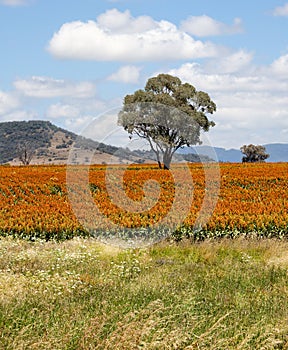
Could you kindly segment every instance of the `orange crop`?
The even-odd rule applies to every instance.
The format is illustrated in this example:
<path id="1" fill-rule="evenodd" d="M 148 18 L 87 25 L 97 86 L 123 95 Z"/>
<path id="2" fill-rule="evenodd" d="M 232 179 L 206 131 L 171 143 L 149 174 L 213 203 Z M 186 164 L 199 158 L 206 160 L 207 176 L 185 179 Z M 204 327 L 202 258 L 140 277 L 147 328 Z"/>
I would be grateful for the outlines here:
<path id="1" fill-rule="evenodd" d="M 173 175 L 169 171 L 159 170 L 155 165 L 132 165 L 126 170 L 121 166 L 90 166 L 88 180 L 81 180 L 83 166 L 73 168 L 80 185 L 68 183 L 75 195 L 76 204 L 71 205 L 71 198 L 68 194 L 66 174 L 67 166 L 24 166 L 16 167 L 0 166 L 0 234 L 33 238 L 54 239 L 64 239 L 79 235 L 88 235 L 87 228 L 82 226 L 81 217 L 94 222 L 94 227 L 99 224 L 99 229 L 110 229 L 101 218 L 105 217 L 111 223 L 111 227 L 151 227 L 166 218 L 171 225 L 178 220 L 181 213 L 185 213 L 185 200 L 187 195 L 193 192 L 193 199 L 189 205 L 189 212 L 179 224 L 178 230 L 194 235 L 215 236 L 255 233 L 268 236 L 286 235 L 288 228 L 288 163 L 226 164 L 219 164 L 221 175 L 220 192 L 212 194 L 218 198 L 208 198 L 207 203 L 211 202 L 211 206 L 216 205 L 211 216 L 202 224 L 198 233 L 192 233 L 195 221 L 203 205 L 203 199 L 212 179 L 206 180 L 203 165 L 192 163 L 189 167 L 193 181 L 188 178 L 180 163 L 175 171 L 178 180 L 174 182 Z M 89 216 L 81 195 L 82 188 L 98 209 L 95 217 Z M 176 212 L 172 213 L 173 203 L 178 192 L 180 200 Z M 123 174 L 123 185 L 119 180 Z M 79 206 L 76 213 L 74 205 Z M 110 184 L 106 176 L 110 176 Z M 156 181 L 160 186 L 155 187 Z M 216 163 L 210 165 L 216 167 Z"/>

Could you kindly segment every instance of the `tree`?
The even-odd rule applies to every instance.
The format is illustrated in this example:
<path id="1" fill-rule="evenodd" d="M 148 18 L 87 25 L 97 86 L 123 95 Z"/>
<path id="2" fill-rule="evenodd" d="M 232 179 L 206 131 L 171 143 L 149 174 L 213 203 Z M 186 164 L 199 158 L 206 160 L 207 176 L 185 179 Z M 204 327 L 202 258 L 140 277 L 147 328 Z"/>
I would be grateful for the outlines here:
<path id="1" fill-rule="evenodd" d="M 24 164 L 22 165 L 29 165 L 35 153 L 35 148 L 32 143 L 28 142 L 29 141 L 25 141 L 21 144 L 18 144 L 17 149 L 18 156 L 19 160 Z"/>
<path id="2" fill-rule="evenodd" d="M 243 156 L 242 161 L 243 162 L 264 162 L 270 155 L 266 153 L 266 150 L 264 146 L 258 145 L 248 144 L 250 145 L 244 145 L 240 148 L 241 152 L 246 156 Z"/>
<path id="3" fill-rule="evenodd" d="M 147 140 L 152 150 L 156 155 L 159 167 L 162 168 L 162 162 L 165 169 L 169 169 L 174 153 L 180 148 L 201 143 L 200 138 L 200 132 L 208 130 L 216 124 L 212 121 L 208 120 L 206 114 L 213 114 L 216 110 L 216 106 L 207 93 L 201 91 L 197 91 L 194 86 L 187 83 L 182 83 L 179 78 L 166 74 L 159 74 L 158 76 L 148 79 L 144 90 L 138 90 L 133 94 L 125 96 L 123 107 L 118 115 L 118 124 L 122 126 L 129 134 L 131 139 L 134 134 Z"/>

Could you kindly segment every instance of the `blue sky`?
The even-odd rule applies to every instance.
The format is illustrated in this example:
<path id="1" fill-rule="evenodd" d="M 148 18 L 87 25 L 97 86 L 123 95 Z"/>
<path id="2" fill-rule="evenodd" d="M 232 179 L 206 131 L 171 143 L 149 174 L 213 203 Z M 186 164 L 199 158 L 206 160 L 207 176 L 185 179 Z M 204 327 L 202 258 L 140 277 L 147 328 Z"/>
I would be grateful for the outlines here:
<path id="1" fill-rule="evenodd" d="M 184 82 L 189 82 L 199 90 L 206 91 L 217 105 L 217 112 L 211 117 L 217 125 L 209 132 L 210 142 L 215 146 L 234 148 L 250 143 L 260 144 L 280 142 L 288 143 L 288 2 L 261 0 L 232 2 L 227 0 L 209 1 L 180 0 L 171 2 L 160 0 L 83 0 L 79 1 L 63 0 L 0 0 L 0 48 L 1 56 L 0 87 L 0 121 L 25 120 L 48 120 L 57 125 L 78 133 L 88 127 L 95 118 L 121 106 L 124 96 L 144 87 L 147 79 L 159 73 L 169 73 L 177 76 Z"/>

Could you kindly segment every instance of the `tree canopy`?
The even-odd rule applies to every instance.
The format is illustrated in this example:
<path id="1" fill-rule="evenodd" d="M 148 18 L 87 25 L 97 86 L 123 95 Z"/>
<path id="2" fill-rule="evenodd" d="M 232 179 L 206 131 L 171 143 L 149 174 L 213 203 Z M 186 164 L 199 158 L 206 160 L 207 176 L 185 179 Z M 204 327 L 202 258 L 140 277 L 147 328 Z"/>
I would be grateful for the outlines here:
<path id="1" fill-rule="evenodd" d="M 242 161 L 243 162 L 264 162 L 270 155 L 266 153 L 266 150 L 264 146 L 258 145 L 248 144 L 250 145 L 244 145 L 240 148 L 241 152 L 246 156 L 243 156 Z"/>
<path id="2" fill-rule="evenodd" d="M 118 122 L 129 134 L 131 138 L 134 135 L 147 140 L 152 150 L 156 155 L 159 166 L 161 168 L 169 169 L 172 159 L 174 153 L 180 148 L 201 143 L 200 138 L 200 132 L 208 130 L 216 124 L 207 118 L 207 114 L 213 114 L 216 110 L 216 106 L 207 93 L 202 91 L 197 91 L 194 86 L 188 83 L 182 83 L 179 78 L 168 74 L 159 74 L 158 76 L 148 79 L 144 90 L 138 90 L 132 94 L 125 97 L 123 107 L 118 116 Z"/>

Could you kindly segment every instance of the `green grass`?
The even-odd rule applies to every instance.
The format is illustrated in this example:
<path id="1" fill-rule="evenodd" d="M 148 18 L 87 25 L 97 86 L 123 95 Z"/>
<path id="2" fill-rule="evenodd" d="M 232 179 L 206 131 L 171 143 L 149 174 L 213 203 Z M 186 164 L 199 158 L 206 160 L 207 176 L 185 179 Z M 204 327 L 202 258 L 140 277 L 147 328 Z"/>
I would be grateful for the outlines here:
<path id="1" fill-rule="evenodd" d="M 60 243 L 46 242 L 32 242 L 3 238 L 0 243 L 0 349 L 34 349 L 52 350 L 77 349 L 231 349 L 288 349 L 288 242 L 277 240 L 261 240 L 243 239 L 211 241 L 196 243 L 182 242 L 178 244 L 167 242 L 142 250 L 122 250 L 103 245 L 92 239 L 76 239 Z"/>

